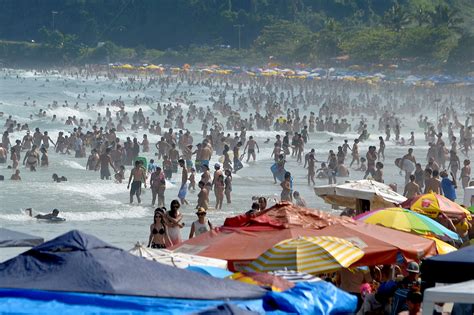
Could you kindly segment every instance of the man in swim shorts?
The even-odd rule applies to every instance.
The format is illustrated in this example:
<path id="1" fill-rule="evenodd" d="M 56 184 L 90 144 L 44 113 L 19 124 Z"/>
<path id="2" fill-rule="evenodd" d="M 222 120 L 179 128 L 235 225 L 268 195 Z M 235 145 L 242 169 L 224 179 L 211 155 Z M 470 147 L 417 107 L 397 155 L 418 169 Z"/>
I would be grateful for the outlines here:
<path id="1" fill-rule="evenodd" d="M 135 166 L 131 171 L 127 187 L 127 189 L 130 189 L 130 203 L 133 203 L 133 196 L 136 195 L 138 203 L 140 204 L 141 202 L 140 196 L 141 194 L 141 189 L 142 181 L 145 185 L 145 189 L 146 187 L 146 177 L 144 168 L 141 167 L 140 161 L 135 161 Z M 132 183 L 132 179 L 133 177 L 133 181 Z M 130 185 L 131 182 L 131 187 Z"/>

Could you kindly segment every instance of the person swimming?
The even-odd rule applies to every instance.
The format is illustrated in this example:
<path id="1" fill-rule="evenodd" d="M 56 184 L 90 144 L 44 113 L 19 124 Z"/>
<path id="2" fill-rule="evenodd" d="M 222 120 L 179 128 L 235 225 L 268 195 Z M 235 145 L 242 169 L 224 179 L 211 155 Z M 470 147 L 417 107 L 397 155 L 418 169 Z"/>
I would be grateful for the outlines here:
<path id="1" fill-rule="evenodd" d="M 39 220 L 59 221 L 65 221 L 65 219 L 60 217 L 58 217 L 59 213 L 59 210 L 55 208 L 51 213 L 45 214 L 38 214 L 34 216 L 33 215 L 32 210 L 33 212 L 32 208 L 28 208 L 24 210 L 30 217 L 33 217 Z"/>

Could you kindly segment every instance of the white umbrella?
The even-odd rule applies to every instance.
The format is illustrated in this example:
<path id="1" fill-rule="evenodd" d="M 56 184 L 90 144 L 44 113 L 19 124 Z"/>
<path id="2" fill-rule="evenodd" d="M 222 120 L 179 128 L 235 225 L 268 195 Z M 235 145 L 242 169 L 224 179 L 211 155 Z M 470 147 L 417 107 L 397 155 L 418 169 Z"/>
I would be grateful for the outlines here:
<path id="1" fill-rule="evenodd" d="M 339 206 L 347 207 L 355 210 L 357 207 L 358 200 L 366 200 L 370 201 L 370 210 L 389 207 L 400 204 L 408 199 L 392 190 L 388 185 L 371 180 L 359 180 L 357 181 L 350 181 L 340 184 L 327 185 L 314 187 L 315 194 L 324 199 L 327 203 Z"/>
<path id="2" fill-rule="evenodd" d="M 175 253 L 171 251 L 164 249 L 154 249 L 148 248 L 137 242 L 134 247 L 130 250 L 128 252 L 133 255 L 168 265 L 183 269 L 192 266 L 210 266 L 225 269 L 227 269 L 227 261 L 225 260 L 204 257 L 195 255 L 180 253 Z"/>

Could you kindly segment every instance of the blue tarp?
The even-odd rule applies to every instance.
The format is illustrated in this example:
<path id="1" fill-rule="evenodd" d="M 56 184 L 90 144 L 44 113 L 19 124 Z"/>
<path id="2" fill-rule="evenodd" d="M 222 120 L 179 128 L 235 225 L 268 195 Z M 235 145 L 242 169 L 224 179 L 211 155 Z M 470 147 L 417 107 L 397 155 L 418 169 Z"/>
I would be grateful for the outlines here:
<path id="1" fill-rule="evenodd" d="M 89 314 L 93 313 L 110 314 L 143 314 L 147 313 L 172 314 L 183 314 L 196 313 L 208 310 L 213 314 L 241 314 L 247 311 L 276 315 L 289 313 L 298 314 L 318 314 L 322 315 L 350 313 L 354 312 L 357 302 L 357 298 L 338 289 L 328 282 L 320 281 L 316 282 L 300 282 L 293 288 L 284 292 L 268 292 L 264 299 L 252 300 L 237 300 L 227 301 L 157 298 L 117 295 L 107 295 L 83 293 L 58 292 L 22 289 L 0 289 L 0 313 L 31 314 Z M 217 307 L 225 303 L 227 307 Z"/>
<path id="2" fill-rule="evenodd" d="M 179 269 L 131 255 L 125 251 L 112 246 L 90 235 L 77 231 L 71 231 L 0 264 L 0 288 L 16 288 L 59 291 L 113 294 L 211 300 L 236 299 L 260 299 L 266 292 L 262 288 L 230 280 L 223 280 L 203 275 L 195 272 Z"/>
<path id="3" fill-rule="evenodd" d="M 421 277 L 425 282 L 432 283 L 438 282 L 441 283 L 453 283 L 462 282 L 474 279 L 474 246 L 469 246 L 447 254 L 431 257 L 423 261 L 421 265 Z"/>
<path id="4" fill-rule="evenodd" d="M 208 300 L 197 300 L 143 297 L 116 295 L 106 295 L 82 293 L 58 292 L 17 289 L 0 289 L 0 313 L 29 314 L 112 314 L 145 314 L 149 313 L 160 314 L 186 314 L 195 313 L 214 308 L 225 303 L 224 301 Z M 250 310 L 259 313 L 263 313 L 262 300 L 233 300 L 231 303 L 239 307 L 240 310 Z"/>
<path id="5" fill-rule="evenodd" d="M 339 289 L 332 284 L 325 281 L 318 281 L 316 282 L 301 282 L 291 289 L 283 292 L 269 292 L 264 298 L 264 308 L 268 311 L 281 311 L 289 313 L 302 314 L 314 314 L 319 315 L 340 314 L 355 313 L 357 305 L 357 298 L 354 296 Z"/>
<path id="6" fill-rule="evenodd" d="M 29 247 L 36 246 L 43 243 L 44 239 L 40 237 L 30 235 L 25 233 L 14 231 L 4 228 L 0 228 L 0 247 Z"/>

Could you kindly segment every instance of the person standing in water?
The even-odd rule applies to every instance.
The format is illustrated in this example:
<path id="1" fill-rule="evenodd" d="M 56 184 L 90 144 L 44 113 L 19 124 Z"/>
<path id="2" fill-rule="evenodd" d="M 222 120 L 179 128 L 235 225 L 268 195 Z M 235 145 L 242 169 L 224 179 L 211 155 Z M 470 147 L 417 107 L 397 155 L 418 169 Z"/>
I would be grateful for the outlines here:
<path id="1" fill-rule="evenodd" d="M 104 179 L 109 180 L 111 175 L 109 168 L 109 164 L 116 173 L 117 171 L 115 167 L 112 163 L 111 156 L 110 157 L 111 148 L 107 148 L 105 152 L 106 153 L 101 154 L 99 158 L 100 164 L 100 176 L 103 181 Z"/>
<path id="2" fill-rule="evenodd" d="M 280 185 L 282 188 L 281 197 L 281 201 L 292 201 L 291 186 L 291 174 L 290 172 L 286 172 L 284 176 L 284 180 Z"/>
<path id="3" fill-rule="evenodd" d="M 156 205 L 155 204 L 156 198 L 158 195 L 158 207 L 164 207 L 165 203 L 165 198 L 164 194 L 166 189 L 166 182 L 164 173 L 160 167 L 156 167 L 155 171 L 151 174 L 150 179 L 150 186 L 152 193 L 152 206 Z"/>
<path id="4" fill-rule="evenodd" d="M 207 213 L 205 209 L 201 207 L 199 209 L 198 207 L 196 214 L 198 218 L 198 220 L 194 221 L 191 226 L 190 234 L 189 235 L 189 239 L 202 234 L 213 229 L 211 222 L 207 219 L 206 215 Z"/>
<path id="5" fill-rule="evenodd" d="M 232 184 L 232 174 L 231 170 L 225 170 L 225 181 L 224 179 L 225 188 L 224 190 L 226 198 L 227 204 L 231 204 L 231 200 Z"/>
<path id="6" fill-rule="evenodd" d="M 136 195 L 137 199 L 137 201 L 140 205 L 141 201 L 140 197 L 141 193 L 141 189 L 142 181 L 144 184 L 146 189 L 146 177 L 145 172 L 146 172 L 141 166 L 140 161 L 135 161 L 135 166 L 131 171 L 127 187 L 127 189 L 130 189 L 130 204 L 134 203 L 133 202 L 133 196 Z M 133 178 L 133 183 L 132 181 Z M 131 187 L 130 185 L 131 182 Z"/>
<path id="7" fill-rule="evenodd" d="M 247 151 L 248 153 L 246 162 L 248 163 L 250 158 L 252 156 L 254 163 L 256 160 L 255 146 L 257 149 L 259 154 L 259 147 L 257 143 L 253 138 L 253 136 L 250 136 L 244 149 L 244 156 Z M 247 150 L 248 147 L 248 152 Z"/>
<path id="8" fill-rule="evenodd" d="M 182 174 L 181 185 L 178 193 L 178 197 L 180 200 L 181 204 L 185 204 L 187 205 L 189 204 L 187 200 L 186 199 L 187 190 L 188 172 L 184 159 L 180 159 L 178 162 L 180 167 L 182 168 Z"/>
<path id="9" fill-rule="evenodd" d="M 149 247 L 157 249 L 163 249 L 172 245 L 173 245 L 169 236 L 167 226 L 164 218 L 165 214 L 164 210 L 160 208 L 156 208 L 154 215 L 154 222 L 150 226 L 150 233 L 149 237 L 148 246 Z"/>
<path id="10" fill-rule="evenodd" d="M 170 204 L 170 210 L 166 214 L 166 221 L 168 224 L 168 229 L 170 238 L 173 245 L 180 244 L 182 241 L 180 229 L 184 227 L 184 223 L 181 222 L 183 217 L 179 210 L 180 204 L 178 200 L 173 200 Z"/>

